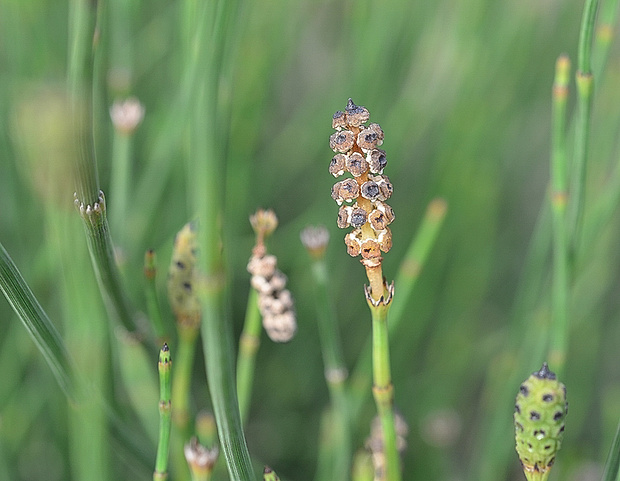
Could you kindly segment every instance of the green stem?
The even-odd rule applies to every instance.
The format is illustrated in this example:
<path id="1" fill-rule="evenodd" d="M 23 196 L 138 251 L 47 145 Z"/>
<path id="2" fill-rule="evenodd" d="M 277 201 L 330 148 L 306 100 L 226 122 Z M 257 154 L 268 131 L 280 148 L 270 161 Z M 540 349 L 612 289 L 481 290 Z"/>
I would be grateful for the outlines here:
<path id="1" fill-rule="evenodd" d="M 129 193 L 132 183 L 131 176 L 132 136 L 118 131 L 118 129 L 114 129 L 111 169 L 110 192 L 110 198 L 113 199 L 110 206 L 110 221 L 114 230 L 120 238 L 115 239 L 121 246 L 125 247 L 126 235 L 126 216 L 129 209 Z"/>
<path id="2" fill-rule="evenodd" d="M 251 289 L 249 294 L 244 325 L 240 340 L 237 367 L 237 389 L 239 401 L 240 416 L 243 424 L 246 423 L 250 404 L 255 367 L 256 354 L 260 345 L 260 337 L 262 330 L 261 316 L 258 306 L 258 294 L 255 289 Z"/>
<path id="3" fill-rule="evenodd" d="M 389 329 L 390 337 L 394 339 L 404 320 L 409 318 L 405 315 L 408 301 L 414 291 L 417 281 L 430 252 L 436 241 L 447 212 L 447 205 L 444 199 L 436 199 L 430 202 L 420 226 L 409 246 L 401 265 L 395 281 L 399 288 L 399 296 L 392 301 Z M 364 400 L 371 386 L 371 339 L 369 338 L 366 343 L 352 373 L 351 380 L 350 413 L 351 419 L 356 419 L 359 415 L 363 406 Z M 415 332 L 414 340 L 411 344 L 413 349 L 421 337 L 423 326 L 418 326 Z M 407 324 L 408 330 L 411 325 Z"/>
<path id="4" fill-rule="evenodd" d="M 573 165 L 572 166 L 571 201 L 572 205 L 571 216 L 571 256 L 574 261 L 578 251 L 582 225 L 585 200 L 586 168 L 590 133 L 591 108 L 594 86 L 594 80 L 591 65 L 592 40 L 598 4 L 598 0 L 586 0 L 581 25 L 578 49 L 578 68 L 576 76 L 578 99 Z"/>
<path id="5" fill-rule="evenodd" d="M 146 302 L 148 315 L 153 327 L 157 340 L 162 342 L 167 341 L 168 334 L 164 326 L 158 298 L 156 280 L 156 265 L 155 252 L 151 249 L 145 253 L 144 266 L 144 276 L 146 281 L 145 292 Z"/>
<path id="6" fill-rule="evenodd" d="M 549 359 L 560 376 L 564 365 L 568 340 L 568 302 L 569 280 L 566 211 L 568 194 L 567 189 L 566 125 L 566 110 L 570 69 L 570 62 L 566 56 L 561 56 L 556 63 L 556 70 L 553 91 L 552 126 L 551 181 L 551 203 L 553 218 L 553 275 L 552 298 L 553 319 Z"/>
<path id="7" fill-rule="evenodd" d="M 324 258 L 313 259 L 312 272 L 315 285 L 315 304 L 317 311 L 317 320 L 324 364 L 325 376 L 330 395 L 332 408 L 330 429 L 331 450 L 322 452 L 330 455 L 333 460 L 331 475 L 328 479 L 347 479 L 350 473 L 352 452 L 351 443 L 349 408 L 345 386 L 348 372 L 343 359 L 338 325 L 330 295 L 329 274 Z"/>
<path id="8" fill-rule="evenodd" d="M 164 344 L 160 352 L 158 365 L 160 385 L 160 395 L 159 410 L 160 414 L 159 437 L 155 468 L 153 478 L 154 481 L 162 481 L 168 478 L 168 456 L 171 425 L 171 358 L 169 349 L 167 344 Z"/>
<path id="9" fill-rule="evenodd" d="M 113 248 L 106 217 L 105 200 L 99 186 L 93 138 L 92 118 L 93 59 L 94 49 L 93 42 L 97 13 L 90 0 L 72 0 L 71 5 L 71 14 L 70 21 L 71 31 L 68 75 L 74 125 L 79 149 L 75 167 L 76 181 L 75 204 L 80 210 L 84 223 L 91 260 L 108 312 L 113 319 L 120 321 L 127 330 L 131 332 L 135 330 L 132 310 L 126 298 L 120 282 L 120 275 L 114 260 Z"/>
<path id="10" fill-rule="evenodd" d="M 190 473 L 185 459 L 184 446 L 189 440 L 191 435 L 190 422 L 190 399 L 192 370 L 199 331 L 198 327 L 178 325 L 178 345 L 175 358 L 171 398 L 174 408 L 172 419 L 174 427 L 172 437 L 172 456 L 175 478 L 181 479 L 188 479 Z"/>
<path id="11" fill-rule="evenodd" d="M 399 454 L 397 448 L 394 413 L 393 408 L 394 389 L 392 384 L 390 363 L 388 330 L 387 326 L 389 306 L 389 300 L 385 303 L 381 302 L 376 305 L 370 299 L 368 303 L 371 311 L 372 321 L 372 334 L 373 344 L 372 348 L 373 358 L 373 393 L 383 432 L 383 444 L 385 460 L 385 481 L 400 481 L 401 477 Z"/>
<path id="12" fill-rule="evenodd" d="M 0 289 L 30 335 L 52 371 L 62 389 L 70 398 L 74 397 L 75 391 L 73 381 L 73 367 L 66 347 L 59 333 L 37 300 L 29 287 L 2 244 L 0 242 Z"/>
<path id="13" fill-rule="evenodd" d="M 105 199 L 101 191 L 98 202 L 92 205 L 85 205 L 76 199 L 76 204 L 79 208 L 80 214 L 84 222 L 85 229 L 91 260 L 104 301 L 110 317 L 121 324 L 130 332 L 134 332 L 136 329 L 131 309 L 120 281 L 120 275 L 114 260 L 113 248 L 107 221 Z"/>
<path id="14" fill-rule="evenodd" d="M 607 458 L 603 475 L 600 481 L 616 481 L 620 474 L 620 423 L 619 421 L 614 439 Z"/>
<path id="15" fill-rule="evenodd" d="M 255 478 L 240 419 L 234 371 L 232 332 L 230 320 L 225 314 L 225 268 L 223 264 L 221 229 L 224 215 L 223 208 L 224 193 L 221 179 L 225 177 L 225 165 L 223 137 L 214 133 L 229 127 L 220 125 L 217 113 L 219 76 L 221 72 L 222 53 L 225 46 L 225 34 L 223 17 L 227 19 L 236 7 L 236 1 L 201 3 L 196 28 L 192 33 L 197 56 L 187 60 L 199 64 L 190 130 L 189 183 L 192 206 L 196 211 L 200 226 L 199 233 L 200 267 L 205 277 L 205 284 L 200 293 L 203 309 L 203 320 L 201 328 L 208 384 L 220 439 L 220 444 L 226 460 L 230 477 L 234 480 L 248 481 Z"/>
<path id="16" fill-rule="evenodd" d="M 93 3 L 89 0 L 71 0 L 70 5 L 70 19 L 69 23 L 70 35 L 68 75 L 68 85 L 70 93 L 74 127 L 77 137 L 78 154 L 75 168 L 76 176 L 76 188 L 77 198 L 86 205 L 92 205 L 99 200 L 99 182 L 94 153 L 92 134 L 92 106 L 93 60 L 94 48 L 93 43 L 97 13 Z"/>
<path id="17" fill-rule="evenodd" d="M 250 458 L 242 428 L 238 405 L 232 355 L 233 351 L 231 327 L 223 315 L 222 291 L 214 290 L 206 293 L 203 303 L 203 310 L 205 318 L 202 324 L 202 335 L 208 383 L 215 415 L 221 447 L 227 463 L 229 474 L 232 480 L 249 481 L 254 479 Z"/>

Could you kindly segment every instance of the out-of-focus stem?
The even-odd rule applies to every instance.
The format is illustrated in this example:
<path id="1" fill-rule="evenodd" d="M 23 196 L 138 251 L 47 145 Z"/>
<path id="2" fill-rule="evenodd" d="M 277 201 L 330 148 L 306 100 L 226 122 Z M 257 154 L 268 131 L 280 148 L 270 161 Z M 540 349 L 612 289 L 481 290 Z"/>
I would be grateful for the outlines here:
<path id="1" fill-rule="evenodd" d="M 329 391 L 332 408 L 332 415 L 331 438 L 333 442 L 332 450 L 333 468 L 331 479 L 347 479 L 349 475 L 352 456 L 350 434 L 350 420 L 347 396 L 345 390 L 345 383 L 348 373 L 342 357 L 341 344 L 337 321 L 329 293 L 330 291 L 328 269 L 323 257 L 313 259 L 312 272 L 315 283 L 315 304 L 317 311 L 317 319 L 324 363 L 325 376 Z"/>
<path id="2" fill-rule="evenodd" d="M 146 283 L 145 292 L 148 315 L 153 327 L 157 341 L 162 342 L 167 341 L 168 336 L 164 325 L 158 299 L 156 280 L 156 264 L 155 253 L 151 248 L 145 253 L 144 266 L 144 275 Z"/>
<path id="3" fill-rule="evenodd" d="M 258 306 L 258 292 L 254 289 L 250 289 L 248 300 L 244 325 L 240 340 L 237 367 L 237 388 L 241 420 L 244 425 L 247 419 L 250 402 L 254 375 L 256 354 L 260 345 L 260 337 L 262 329 L 260 312 Z"/>
<path id="4" fill-rule="evenodd" d="M 564 365 L 568 336 L 568 303 L 569 279 L 566 210 L 568 196 L 567 189 L 566 125 L 566 109 L 570 68 L 570 62 L 567 56 L 561 56 L 556 63 L 556 71 L 553 90 L 552 127 L 551 178 L 551 204 L 553 215 L 553 293 L 552 297 L 553 325 L 551 334 L 549 360 L 553 363 L 560 376 Z"/>

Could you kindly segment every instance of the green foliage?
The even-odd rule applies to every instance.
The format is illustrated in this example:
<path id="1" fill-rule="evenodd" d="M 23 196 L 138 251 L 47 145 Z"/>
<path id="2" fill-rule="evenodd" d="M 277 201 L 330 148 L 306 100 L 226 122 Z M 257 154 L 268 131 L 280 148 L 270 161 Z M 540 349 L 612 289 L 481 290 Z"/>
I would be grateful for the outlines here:
<path id="1" fill-rule="evenodd" d="M 144 251 L 152 247 L 157 253 L 157 286 L 165 327 L 175 324 L 164 292 L 175 232 L 198 215 L 221 229 L 226 298 L 218 308 L 230 321 L 236 350 L 250 290 L 246 265 L 254 238 L 247 218 L 258 207 L 273 208 L 281 222 L 269 243 L 296 299 L 299 334 L 289 345 L 274 345 L 262 337 L 245 433 L 255 465 L 272 465 L 282 479 L 314 480 L 321 421 L 330 402 L 322 362 L 310 263 L 298 238 L 304 225 L 324 223 L 333 236 L 326 255 L 330 291 L 342 335 L 344 364 L 354 373 L 371 329 L 363 294 L 363 269 L 347 256 L 329 192 L 334 179 L 328 174 L 330 117 L 349 97 L 369 108 L 386 133 L 387 171 L 394 186 L 393 248 L 383 263 L 388 280 L 395 278 L 430 201 L 441 196 L 449 206 L 448 215 L 409 296 L 396 282 L 394 306 L 402 314 L 390 349 L 396 406 L 409 424 L 408 449 L 403 457 L 404 479 L 523 479 L 514 451 L 510 417 L 514 392 L 523 376 L 544 361 L 551 321 L 551 218 L 547 198 L 553 64 L 562 51 L 576 64 L 583 2 L 409 1 L 241 1 L 233 19 L 214 11 L 217 52 L 195 52 L 189 36 L 199 17 L 190 2 L 100 1 L 92 119 L 99 180 L 109 206 L 111 232 L 125 296 L 139 313 L 148 310 L 142 275 Z M 65 342 L 85 385 L 78 405 L 70 405 L 8 303 L 0 300 L 0 478 L 20 480 L 152 479 L 156 448 L 150 437 L 158 425 L 143 426 L 121 372 L 119 345 L 95 284 L 78 213 L 74 212 L 72 163 L 77 149 L 66 90 L 68 63 L 68 2 L 4 0 L 0 10 L 0 240 Z M 596 48 L 591 57 L 594 85 L 581 235 L 573 261 L 568 295 L 569 335 L 562 379 L 570 390 L 571 411 L 562 450 L 550 478 L 568 479 L 592 461 L 603 465 L 620 415 L 617 351 L 620 340 L 617 303 L 620 223 L 620 169 L 617 164 L 620 90 L 616 87 L 620 66 L 616 49 L 606 58 L 604 30 L 594 29 Z M 126 209 L 113 208 L 115 144 L 109 107 L 132 94 L 146 107 L 145 118 L 131 138 Z M 220 75 L 208 87 L 217 93 L 218 105 L 209 105 L 209 122 L 190 134 L 186 124 L 203 102 L 192 95 L 201 73 L 184 69 L 193 53 L 214 54 Z M 204 203 L 199 214 L 192 173 L 204 158 L 191 159 L 201 133 L 218 141 L 215 161 L 206 172 L 223 208 Z M 356 402 L 351 444 L 353 452 L 364 445 L 375 412 L 370 389 Z M 192 366 L 191 410 L 211 409 L 201 352 Z M 574 125 L 575 85 L 571 82 L 567 108 L 569 125 Z M 144 345 L 146 352 L 155 374 L 159 346 Z M 605 2 L 598 20 L 614 19 L 614 2 Z M 567 158 L 573 159 L 574 127 L 569 127 Z M 179 343 L 174 337 L 169 342 L 173 355 Z"/>

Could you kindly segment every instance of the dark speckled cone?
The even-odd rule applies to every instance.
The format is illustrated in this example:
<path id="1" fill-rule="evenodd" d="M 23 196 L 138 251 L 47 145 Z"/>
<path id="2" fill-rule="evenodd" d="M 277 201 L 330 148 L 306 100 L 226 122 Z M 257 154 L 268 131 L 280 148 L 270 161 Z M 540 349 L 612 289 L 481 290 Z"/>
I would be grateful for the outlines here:
<path id="1" fill-rule="evenodd" d="M 530 481 L 546 481 L 555 461 L 556 455 L 561 446 L 564 431 L 565 419 L 568 409 L 565 386 L 556 379 L 556 375 L 550 371 L 545 362 L 540 370 L 529 376 L 521 385 L 516 399 L 514 417 L 516 447 L 526 478 Z"/>

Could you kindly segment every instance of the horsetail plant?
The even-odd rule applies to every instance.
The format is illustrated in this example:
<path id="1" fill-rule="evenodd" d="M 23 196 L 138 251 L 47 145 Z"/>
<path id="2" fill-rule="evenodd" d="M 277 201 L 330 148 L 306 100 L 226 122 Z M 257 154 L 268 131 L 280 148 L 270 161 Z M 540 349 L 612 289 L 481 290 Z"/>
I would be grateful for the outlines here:
<path id="1" fill-rule="evenodd" d="M 394 219 L 393 209 L 385 202 L 392 196 L 393 187 L 387 176 L 382 174 L 387 162 L 386 153 L 377 147 L 383 144 L 384 134 L 378 123 L 365 124 L 371 116 L 367 108 L 355 105 L 350 98 L 344 111 L 337 111 L 332 117 L 332 127 L 337 130 L 330 138 L 330 147 L 337 154 L 332 158 L 329 168 L 330 173 L 336 178 L 347 172 L 353 176 L 337 182 L 332 187 L 332 198 L 341 206 L 338 215 L 338 226 L 343 229 L 351 226 L 355 229 L 345 236 L 347 251 L 353 257 L 361 256 L 369 283 L 365 290 L 365 296 L 371 312 L 372 322 L 373 393 L 383 432 L 385 465 L 376 480 L 397 481 L 401 479 L 400 462 L 397 446 L 393 405 L 393 387 L 391 377 L 387 323 L 388 313 L 394 292 L 393 283 L 389 286 L 383 277 L 381 252 L 387 253 L 392 248 L 392 234 L 388 226 Z"/>
<path id="2" fill-rule="evenodd" d="M 297 328 L 293 297 L 286 287 L 286 276 L 277 268 L 277 257 L 267 253 L 265 241 L 277 227 L 278 221 L 276 214 L 271 210 L 258 209 L 249 219 L 256 236 L 256 240 L 247 268 L 248 272 L 252 275 L 251 280 L 252 289 L 249 295 L 244 325 L 240 341 L 237 365 L 237 387 L 241 420 L 246 421 L 251 394 L 256 353 L 260 345 L 261 323 L 270 339 L 275 342 L 289 342 L 295 335 Z"/>
<path id="3" fill-rule="evenodd" d="M 132 181 L 133 134 L 144 118 L 145 108 L 136 97 L 131 97 L 123 101 L 115 101 L 109 110 L 114 132 L 112 149 L 111 176 L 111 192 L 110 196 L 113 201 L 110 206 L 110 217 L 112 226 L 117 233 L 117 237 L 123 235 L 122 223 L 126 218 L 126 213 L 129 209 L 129 198 Z M 120 243 L 121 247 L 126 248 L 124 238 L 115 240 Z"/>
<path id="4" fill-rule="evenodd" d="M 188 223 L 176 234 L 167 282 L 168 298 L 176 320 L 178 343 L 174 371 L 172 389 L 172 400 L 174 407 L 172 418 L 174 428 L 173 432 L 172 455 L 174 469 L 187 474 L 183 452 L 183 446 L 190 438 L 190 421 L 189 394 L 191 390 L 191 380 L 192 368 L 202 316 L 201 304 L 197 294 L 197 287 L 198 275 L 196 271 L 197 238 L 196 229 L 192 223 Z"/>
<path id="5" fill-rule="evenodd" d="M 329 233 L 324 226 L 307 226 L 300 234 L 301 241 L 308 252 L 312 260 L 311 270 L 314 283 L 314 294 L 318 327 L 323 357 L 325 379 L 329 390 L 331 407 L 327 426 L 329 445 L 325 450 L 326 456 L 332 460 L 327 469 L 332 471 L 325 475 L 329 479 L 345 479 L 349 477 L 351 462 L 351 452 L 350 427 L 351 421 L 345 384 L 348 377 L 348 371 L 343 359 L 340 336 L 338 325 L 330 293 L 329 273 L 325 259 L 325 255 L 329 239 Z"/>
<path id="6" fill-rule="evenodd" d="M 157 289 L 156 279 L 157 275 L 156 260 L 156 255 L 153 249 L 146 250 L 144 258 L 144 268 L 143 272 L 146 285 L 145 290 L 146 305 L 148 316 L 151 321 L 157 341 L 163 342 L 168 340 L 168 334 L 163 321 L 163 317 L 160 308 Z"/>
<path id="7" fill-rule="evenodd" d="M 165 481 L 168 477 L 168 456 L 170 439 L 171 421 L 172 406 L 171 401 L 171 371 L 172 361 L 168 345 L 165 342 L 160 351 L 158 366 L 160 386 L 160 392 L 159 411 L 160 415 L 159 432 L 159 437 L 155 468 L 153 476 L 153 481 Z"/>
<path id="8" fill-rule="evenodd" d="M 522 465 L 524 473 L 528 481 L 546 481 L 557 454 L 561 446 L 565 425 L 565 418 L 568 411 L 565 386 L 557 380 L 555 373 L 549 370 L 547 363 L 543 363 L 540 370 L 531 374 L 521 385 L 515 403 L 514 421 L 515 429 L 516 449 Z"/>

